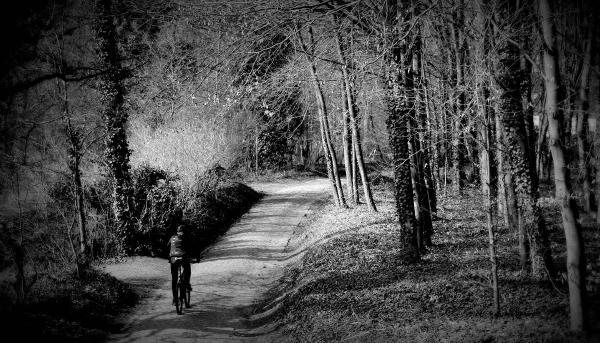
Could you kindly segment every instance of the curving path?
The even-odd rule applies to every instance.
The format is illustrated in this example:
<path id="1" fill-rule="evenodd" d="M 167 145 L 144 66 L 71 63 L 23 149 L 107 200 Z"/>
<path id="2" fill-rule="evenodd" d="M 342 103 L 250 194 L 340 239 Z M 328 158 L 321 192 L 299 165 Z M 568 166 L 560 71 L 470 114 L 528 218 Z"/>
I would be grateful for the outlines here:
<path id="1" fill-rule="evenodd" d="M 280 276 L 289 254 L 284 251 L 294 229 L 317 201 L 328 195 L 329 185 L 327 179 L 312 179 L 299 181 L 287 181 L 280 183 L 264 183 L 250 185 L 255 189 L 267 195 L 247 213 L 212 247 L 205 253 L 201 263 L 192 265 L 191 283 L 193 288 L 191 298 L 193 307 L 185 310 L 184 315 L 177 315 L 171 303 L 169 264 L 163 259 L 137 257 L 118 264 L 108 265 L 103 268 L 116 277 L 138 285 L 148 293 L 142 302 L 130 313 L 123 318 L 124 327 L 123 331 L 110 337 L 109 342 L 245 342 L 260 341 L 256 328 L 251 328 L 246 319 L 250 308 Z"/>

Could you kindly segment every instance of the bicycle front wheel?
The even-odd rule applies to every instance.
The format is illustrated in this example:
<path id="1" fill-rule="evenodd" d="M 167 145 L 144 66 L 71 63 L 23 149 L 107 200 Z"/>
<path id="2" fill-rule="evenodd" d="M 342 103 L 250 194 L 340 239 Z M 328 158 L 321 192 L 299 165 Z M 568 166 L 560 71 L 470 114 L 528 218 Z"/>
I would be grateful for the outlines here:
<path id="1" fill-rule="evenodd" d="M 184 306 L 189 307 L 188 305 L 189 303 L 189 299 L 187 295 L 188 292 L 187 292 L 185 284 L 181 281 L 179 284 L 179 293 L 178 302 L 180 310 L 180 312 L 182 312 Z M 178 312 L 178 314 L 182 314 L 180 313 Z"/>
<path id="2" fill-rule="evenodd" d="M 183 313 L 183 301 L 182 301 L 179 299 L 177 299 L 176 302 L 176 312 L 179 316 L 180 315 Z"/>
<path id="3" fill-rule="evenodd" d="M 186 289 L 185 292 L 184 300 L 185 306 L 186 308 L 190 308 L 190 291 Z"/>

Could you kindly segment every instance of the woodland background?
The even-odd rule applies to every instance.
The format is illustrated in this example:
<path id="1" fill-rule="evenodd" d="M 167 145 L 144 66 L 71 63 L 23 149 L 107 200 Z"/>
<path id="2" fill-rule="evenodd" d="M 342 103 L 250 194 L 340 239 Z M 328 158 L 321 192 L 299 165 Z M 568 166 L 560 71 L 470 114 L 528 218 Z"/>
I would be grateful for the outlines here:
<path id="1" fill-rule="evenodd" d="M 439 200 L 475 191 L 486 216 L 492 289 L 498 289 L 495 231 L 503 227 L 515 231 L 523 278 L 541 281 L 563 279 L 569 286 L 571 329 L 579 331 L 586 327 L 585 291 L 597 294 L 598 251 L 583 248 L 598 241 L 600 178 L 600 131 L 597 127 L 600 93 L 597 5 L 593 0 L 528 2 L 511 0 L 370 1 L 362 0 L 267 1 L 149 0 L 27 1 L 1 9 L 0 34 L 5 46 L 0 61 L 0 160 L 2 305 L 10 309 L 34 295 L 44 297 L 63 274 L 81 278 L 95 262 L 131 254 L 165 256 L 164 243 L 178 223 L 189 224 L 198 242 L 210 242 L 260 196 L 239 182 L 261 175 L 317 172 L 331 179 L 332 201 L 342 208 L 365 204 L 373 214 L 377 211 L 370 184 L 386 178 L 391 181 L 402 256 L 397 263 L 415 263 L 431 248 Z M 561 215 L 567 249 L 567 263 L 552 256 L 542 204 L 549 199 Z M 491 306 L 500 314 L 497 290 Z M 587 223 L 588 240 L 582 239 L 582 223 Z"/>

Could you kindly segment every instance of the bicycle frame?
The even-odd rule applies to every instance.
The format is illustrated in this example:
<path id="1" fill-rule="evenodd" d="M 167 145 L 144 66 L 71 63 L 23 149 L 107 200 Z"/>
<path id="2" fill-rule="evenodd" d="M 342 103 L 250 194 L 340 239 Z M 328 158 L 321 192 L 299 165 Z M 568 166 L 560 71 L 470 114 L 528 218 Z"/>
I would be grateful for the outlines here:
<path id="1" fill-rule="evenodd" d="M 190 293 L 187 287 L 186 283 L 184 279 L 184 275 L 183 258 L 175 258 L 172 263 L 177 263 L 178 272 L 176 288 L 177 289 L 176 310 L 177 314 L 182 314 L 184 305 L 188 309 L 190 306 Z"/>

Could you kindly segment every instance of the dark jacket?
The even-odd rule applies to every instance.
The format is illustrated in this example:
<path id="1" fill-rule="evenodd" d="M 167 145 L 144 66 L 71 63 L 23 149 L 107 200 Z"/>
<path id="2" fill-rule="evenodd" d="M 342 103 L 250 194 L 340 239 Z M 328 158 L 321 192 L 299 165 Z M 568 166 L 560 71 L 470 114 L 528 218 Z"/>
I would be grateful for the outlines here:
<path id="1" fill-rule="evenodd" d="M 168 245 L 170 248 L 169 257 L 174 257 L 187 256 L 188 253 L 186 248 L 185 240 L 176 234 L 169 239 Z"/>

